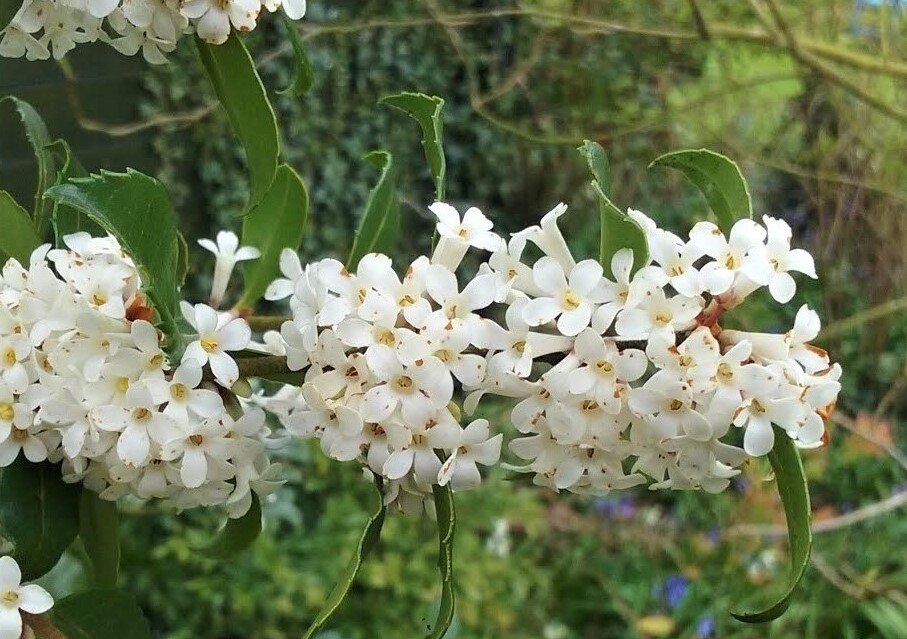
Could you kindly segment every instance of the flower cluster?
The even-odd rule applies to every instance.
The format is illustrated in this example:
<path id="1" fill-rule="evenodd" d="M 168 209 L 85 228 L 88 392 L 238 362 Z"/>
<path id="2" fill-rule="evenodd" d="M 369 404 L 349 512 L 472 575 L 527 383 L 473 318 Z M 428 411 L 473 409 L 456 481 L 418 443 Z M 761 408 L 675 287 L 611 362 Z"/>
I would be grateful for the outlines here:
<path id="1" fill-rule="evenodd" d="M 148 62 L 155 64 L 165 63 L 165 55 L 175 50 L 178 40 L 184 35 L 195 33 L 202 39 L 213 44 L 223 44 L 232 30 L 245 32 L 254 29 L 263 8 L 272 13 L 282 9 L 291 20 L 303 18 L 307 0 L 181 0 L 25 0 L 10 24 L 0 32 L 0 56 L 33 60 L 53 58 L 61 59 L 78 44 L 100 41 L 108 44 L 124 55 L 132 56 L 141 51 Z"/>
<path id="2" fill-rule="evenodd" d="M 21 585 L 22 575 L 18 564 L 11 556 L 0 557 L 0 639 L 19 639 L 23 634 L 23 621 L 21 613 L 36 614 L 43 614 L 53 607 L 54 602 L 49 593 L 37 584 Z"/>
<path id="3" fill-rule="evenodd" d="M 171 365 L 158 330 L 149 322 L 153 310 L 146 304 L 137 267 L 112 237 L 95 238 L 81 232 L 64 237 L 65 249 L 38 248 L 32 255 L 28 269 L 12 258 L 3 268 L 0 280 L 0 467 L 8 466 L 21 455 L 31 462 L 62 461 L 65 480 L 82 482 L 108 500 L 127 494 L 167 500 L 179 508 L 224 504 L 231 515 L 239 516 L 249 508 L 253 491 L 266 492 L 276 486 L 269 478 L 274 472 L 266 454 L 269 433 L 261 409 L 244 410 L 232 393 L 225 392 L 239 379 L 238 367 L 229 352 L 246 348 L 252 335 L 247 322 L 203 305 L 182 304 L 186 322 L 195 330 L 178 366 Z"/>
<path id="4" fill-rule="evenodd" d="M 337 460 L 359 459 L 369 471 L 389 482 L 388 500 L 398 499 L 403 509 L 418 507 L 435 482 L 465 489 L 481 481 L 477 466 L 497 463 L 502 435 L 492 436 L 487 421 L 477 419 L 464 428 L 458 422 L 459 406 L 451 403 L 456 385 L 467 394 L 462 409 L 470 415 L 486 393 L 517 399 L 511 422 L 523 435 L 509 445 L 539 485 L 597 495 L 644 483 L 653 488 L 723 490 L 747 457 L 764 455 L 773 448 L 775 425 L 804 448 L 821 445 L 825 418 L 840 390 L 840 367 L 809 343 L 819 332 L 819 317 L 804 305 L 788 333 L 773 334 L 723 330 L 721 316 L 762 286 L 781 304 L 795 295 L 794 270 L 816 278 L 810 254 L 790 247 L 791 231 L 785 222 L 766 216 L 761 225 L 747 218 L 736 223 L 727 236 L 712 222 L 697 223 L 686 240 L 661 228 L 639 211 L 628 212 L 646 233 L 651 257 L 636 266 L 630 248 L 615 253 L 607 277 L 597 260 L 575 261 L 557 224 L 567 207 L 559 205 L 536 226 L 514 234 L 508 242 L 492 232 L 492 223 L 474 207 L 462 215 L 445 203 L 433 204 L 440 240 L 431 258 L 418 257 L 399 278 L 386 255 L 369 254 L 352 273 L 330 258 L 304 267 L 292 251 L 283 253 L 282 278 L 273 283 L 266 296 L 273 301 L 289 297 L 293 319 L 265 340 L 272 352 L 286 355 L 291 370 L 307 370 L 301 389 L 286 388 L 265 403 L 293 435 L 319 438 L 324 453 Z M 455 273 L 471 247 L 491 254 L 462 286 Z M 529 264 L 523 256 L 532 252 L 539 258 Z"/>

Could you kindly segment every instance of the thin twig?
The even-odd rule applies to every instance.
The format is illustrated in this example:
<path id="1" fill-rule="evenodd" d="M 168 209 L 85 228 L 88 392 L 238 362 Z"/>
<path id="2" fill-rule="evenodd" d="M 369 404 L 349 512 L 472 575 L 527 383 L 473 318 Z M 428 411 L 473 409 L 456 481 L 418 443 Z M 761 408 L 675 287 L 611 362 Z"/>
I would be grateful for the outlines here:
<path id="1" fill-rule="evenodd" d="M 818 338 L 820 340 L 827 339 L 841 335 L 870 322 L 898 313 L 903 310 L 907 310 L 907 296 L 887 301 L 881 304 L 859 312 L 853 315 L 830 324 L 821 331 Z"/>
<path id="2" fill-rule="evenodd" d="M 837 411 L 832 418 L 835 423 L 857 436 L 877 447 L 888 455 L 894 460 L 907 472 L 907 455 L 897 447 L 887 442 L 882 441 L 868 434 L 857 428 L 856 424 L 852 418 Z"/>

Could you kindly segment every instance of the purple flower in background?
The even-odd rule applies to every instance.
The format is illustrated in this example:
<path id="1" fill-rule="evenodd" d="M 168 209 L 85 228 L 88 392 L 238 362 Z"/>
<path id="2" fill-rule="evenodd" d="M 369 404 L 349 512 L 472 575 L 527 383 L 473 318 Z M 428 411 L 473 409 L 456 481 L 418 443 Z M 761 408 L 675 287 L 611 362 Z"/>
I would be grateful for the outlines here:
<path id="1" fill-rule="evenodd" d="M 699 619 L 696 628 L 696 639 L 713 639 L 716 635 L 716 627 L 714 617 L 711 615 L 707 615 Z"/>
<path id="2" fill-rule="evenodd" d="M 665 580 L 663 590 L 665 600 L 669 609 L 673 611 L 678 607 L 685 596 L 689 587 L 689 580 L 680 575 L 672 575 Z"/>
<path id="3" fill-rule="evenodd" d="M 593 504 L 593 509 L 602 517 L 606 519 L 614 519 L 625 520 L 633 518 L 638 513 L 638 507 L 635 498 L 631 495 L 624 495 L 619 497 L 614 496 L 601 498 L 596 499 Z"/>

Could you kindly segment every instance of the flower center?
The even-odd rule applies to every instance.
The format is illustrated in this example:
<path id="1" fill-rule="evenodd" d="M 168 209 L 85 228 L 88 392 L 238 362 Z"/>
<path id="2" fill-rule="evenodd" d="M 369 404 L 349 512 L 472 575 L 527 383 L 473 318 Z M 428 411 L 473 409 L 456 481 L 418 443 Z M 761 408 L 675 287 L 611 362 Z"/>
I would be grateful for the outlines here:
<path id="1" fill-rule="evenodd" d="M 15 352 L 13 348 L 7 348 L 4 353 L 3 358 L 4 362 L 8 365 L 14 365 L 17 361 L 17 357 Z"/>
<path id="2" fill-rule="evenodd" d="M 394 380 L 394 384 L 397 390 L 401 392 L 408 392 L 412 390 L 413 386 L 413 380 L 409 377 L 405 375 L 401 375 Z"/>
<path id="3" fill-rule="evenodd" d="M 780 267 L 780 263 L 779 260 L 775 258 L 771 258 L 769 261 L 775 271 L 778 271 Z"/>
<path id="4" fill-rule="evenodd" d="M 669 405 L 669 408 L 673 411 L 677 411 L 681 409 L 684 405 L 682 401 L 678 399 L 672 399 Z"/>
<path id="5" fill-rule="evenodd" d="M 663 326 L 669 324 L 673 317 L 671 312 L 667 310 L 663 310 L 656 313 L 654 317 L 654 321 L 658 324 Z"/>
<path id="6" fill-rule="evenodd" d="M 203 436 L 198 434 L 194 434 L 188 438 L 189 442 L 195 446 L 201 446 L 204 442 Z"/>
<path id="7" fill-rule="evenodd" d="M 691 356 L 687 355 L 682 355 L 678 358 L 678 362 L 681 367 L 687 367 L 691 366 L 694 362 L 694 360 Z"/>
<path id="8" fill-rule="evenodd" d="M 519 353 L 524 353 L 526 346 L 526 340 L 519 340 L 512 345 L 513 350 Z"/>
<path id="9" fill-rule="evenodd" d="M 20 597 L 17 591 L 10 590 L 3 593 L 0 597 L 0 601 L 10 606 L 18 606 L 19 601 Z"/>
<path id="10" fill-rule="evenodd" d="M 684 269 L 682 265 L 678 264 L 675 265 L 671 267 L 670 274 L 675 277 L 681 275 L 684 273 Z"/>
<path id="11" fill-rule="evenodd" d="M 724 261 L 724 264 L 726 268 L 731 270 L 735 269 L 739 267 L 740 263 L 739 259 L 735 255 L 728 253 Z"/>
<path id="12" fill-rule="evenodd" d="M 8 403 L 0 403 L 0 420 L 10 422 L 14 417 L 14 409 L 12 404 Z"/>
<path id="13" fill-rule="evenodd" d="M 180 383 L 175 383 L 171 385 L 170 391 L 171 397 L 175 400 L 180 401 L 184 401 L 188 394 L 188 388 L 184 384 Z"/>
<path id="14" fill-rule="evenodd" d="M 15 441 L 19 442 L 23 442 L 28 439 L 29 434 L 27 430 L 13 427 L 11 434 L 11 438 Z"/>
<path id="15" fill-rule="evenodd" d="M 731 380 L 733 377 L 733 371 L 728 363 L 722 362 L 718 367 L 717 373 L 720 379 L 726 382 Z"/>
<path id="16" fill-rule="evenodd" d="M 130 386 L 130 382 L 129 378 L 125 377 L 120 377 L 116 379 L 114 386 L 117 392 L 122 394 L 126 392 Z"/>
<path id="17" fill-rule="evenodd" d="M 764 406 L 756 399 L 752 399 L 751 404 L 751 409 L 755 412 L 762 413 L 766 412 Z"/>
<path id="18" fill-rule="evenodd" d="M 95 292 L 91 297 L 92 303 L 96 306 L 101 306 L 107 303 L 108 299 L 104 293 L 100 292 Z"/>
<path id="19" fill-rule="evenodd" d="M 359 303 L 363 303 L 365 300 L 368 292 L 366 288 L 363 287 L 358 289 L 357 294 L 357 300 L 358 298 Z"/>
<path id="20" fill-rule="evenodd" d="M 450 362 L 453 358 L 452 353 L 447 349 L 439 349 L 441 350 L 435 351 L 434 356 L 443 362 L 446 363 Z"/>
<path id="21" fill-rule="evenodd" d="M 158 352 L 158 353 L 154 355 L 149 359 L 148 364 L 149 368 L 159 368 L 163 364 L 164 358 L 162 353 Z"/>
<path id="22" fill-rule="evenodd" d="M 209 353 L 213 352 L 217 350 L 219 345 L 218 341 L 212 337 L 207 337 L 200 340 L 201 347 L 207 352 Z"/>
<path id="23" fill-rule="evenodd" d="M 457 235 L 461 238 L 465 239 L 469 237 L 469 231 L 466 227 L 462 226 L 460 226 L 457 232 Z"/>
<path id="24" fill-rule="evenodd" d="M 599 409 L 599 405 L 596 401 L 592 400 L 584 400 L 581 404 L 582 410 L 589 412 L 594 411 Z"/>
<path id="25" fill-rule="evenodd" d="M 608 374 L 613 372 L 614 368 L 613 364 L 606 360 L 599 360 L 595 363 L 595 367 L 601 374 Z"/>
<path id="26" fill-rule="evenodd" d="M 563 295 L 562 302 L 564 307 L 569 310 L 574 310 L 578 308 L 582 302 L 582 298 L 573 291 L 568 289 Z"/>
<path id="27" fill-rule="evenodd" d="M 152 416 L 151 411 L 147 408 L 141 407 L 133 410 L 132 415 L 133 420 L 137 422 L 146 422 L 150 420 Z"/>
<path id="28" fill-rule="evenodd" d="M 416 300 L 413 296 L 408 294 L 403 294 L 399 299 L 397 304 L 401 307 L 406 307 L 410 306 L 414 304 Z"/>
<path id="29" fill-rule="evenodd" d="M 386 328 L 384 329 L 379 329 L 376 337 L 376 341 L 380 344 L 387 346 L 393 346 L 396 342 L 393 332 Z"/>

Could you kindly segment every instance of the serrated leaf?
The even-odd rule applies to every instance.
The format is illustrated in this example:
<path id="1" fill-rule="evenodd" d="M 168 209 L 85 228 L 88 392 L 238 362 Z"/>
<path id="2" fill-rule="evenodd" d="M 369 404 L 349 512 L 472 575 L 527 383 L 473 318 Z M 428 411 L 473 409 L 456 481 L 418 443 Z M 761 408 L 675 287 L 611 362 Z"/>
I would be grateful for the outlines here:
<path id="1" fill-rule="evenodd" d="M 79 486 L 62 482 L 60 467 L 48 462 L 37 464 L 29 462 L 21 455 L 13 464 L 0 470 L 0 531 L 14 546 L 12 555 L 19 563 L 25 580 L 30 581 L 38 578 L 50 571 L 77 536 L 79 521 Z"/>
<path id="2" fill-rule="evenodd" d="M 614 205 L 610 198 L 610 169 L 604 149 L 596 142 L 587 140 L 578 149 L 585 159 L 593 177 L 592 185 L 599 200 L 600 210 L 600 249 L 599 260 L 607 275 L 613 276 L 611 269 L 611 261 L 615 253 L 624 248 L 633 249 L 634 262 L 633 267 L 634 272 L 649 262 L 649 250 L 645 232 L 637 222 Z"/>
<path id="3" fill-rule="evenodd" d="M 313 639 L 323 628 L 340 606 L 348 593 L 357 575 L 365 557 L 372 551 L 379 541 L 386 514 L 386 508 L 381 490 L 381 482 L 379 478 L 376 483 L 378 502 L 378 507 L 376 511 L 370 518 L 361 536 L 353 556 L 310 627 L 304 635 L 304 639 Z"/>
<path id="4" fill-rule="evenodd" d="M 223 45 L 213 45 L 196 38 L 201 59 L 218 97 L 227 114 L 233 130 L 245 151 L 250 178 L 250 199 L 247 210 L 259 203 L 265 196 L 278 171 L 279 141 L 276 117 L 253 61 L 242 41 L 234 31 Z"/>
<path id="5" fill-rule="evenodd" d="M 774 620 L 786 611 L 793 595 L 808 566 L 812 543 L 811 516 L 810 501 L 807 482 L 801 458 L 795 444 L 783 429 L 773 425 L 775 440 L 774 447 L 768 455 L 774 473 L 787 522 L 791 568 L 787 583 L 781 595 L 770 605 L 759 611 L 742 613 L 731 613 L 737 620 L 749 623 L 760 623 Z"/>
<path id="6" fill-rule="evenodd" d="M 251 506 L 246 514 L 239 518 L 227 520 L 226 524 L 215 539 L 205 550 L 206 555 L 219 559 L 226 559 L 236 556 L 250 547 L 258 538 L 262 530 L 262 514 L 260 502 L 258 496 L 253 493 Z"/>
<path id="7" fill-rule="evenodd" d="M 417 93 L 405 92 L 383 98 L 381 102 L 404 112 L 417 121 L 421 128 L 423 136 L 422 143 L 432 178 L 435 184 L 436 200 L 443 201 L 445 197 L 446 183 L 446 160 L 443 145 L 441 112 L 444 104 L 443 98 Z"/>
<path id="8" fill-rule="evenodd" d="M 28 213 L 13 198 L 10 194 L 4 191 L 0 191 L 0 243 L 0 261 L 5 262 L 8 258 L 12 257 L 27 266 L 31 252 L 40 244 L 40 239 L 37 234 Z"/>
<path id="9" fill-rule="evenodd" d="M 0 0 L 0 32 L 8 26 L 23 4 L 23 0 Z"/>
<path id="10" fill-rule="evenodd" d="M 307 220 L 309 204 L 307 190 L 299 175 L 288 165 L 282 163 L 266 196 L 244 219 L 242 234 L 242 245 L 257 247 L 261 252 L 261 258 L 244 263 L 244 292 L 238 306 L 253 306 L 263 295 L 268 286 L 279 274 L 280 254 L 284 248 L 298 249 L 303 237 Z"/>
<path id="11" fill-rule="evenodd" d="M 167 337 L 167 350 L 173 356 L 179 352 L 181 337 L 176 319 L 178 315 L 178 277 L 179 247 L 175 215 L 166 190 L 157 180 L 129 168 L 126 173 L 105 172 L 86 178 L 76 178 L 47 190 L 47 196 L 58 204 L 68 206 L 85 214 L 118 239 L 125 250 L 141 269 L 145 290 L 160 317 L 162 329 Z"/>
<path id="12" fill-rule="evenodd" d="M 291 94 L 297 97 L 301 97 L 310 90 L 314 83 L 315 75 L 296 24 L 287 17 L 285 13 L 280 13 L 294 53 L 295 63 L 295 73 L 293 82 L 285 89 L 278 92 L 279 95 Z"/>
<path id="13" fill-rule="evenodd" d="M 375 250 L 382 238 L 387 239 L 387 227 L 393 223 L 393 213 L 397 205 L 395 186 L 395 167 L 392 155 L 385 151 L 375 151 L 366 155 L 364 159 L 379 168 L 381 172 L 378 182 L 370 193 L 346 266 L 347 270 L 354 271 L 362 257 Z"/>
<path id="14" fill-rule="evenodd" d="M 185 282 L 190 266 L 190 257 L 188 244 L 182 232 L 177 231 L 178 250 L 177 269 L 177 285 L 181 288 Z"/>
<path id="15" fill-rule="evenodd" d="M 151 639 L 150 625 L 132 596 L 121 590 L 113 589 L 94 589 L 72 595 L 57 602 L 52 610 L 53 625 L 63 633 L 67 639 Z"/>
<path id="16" fill-rule="evenodd" d="M 53 154 L 49 148 L 51 142 L 48 130 L 43 120 L 37 112 L 30 104 L 12 96 L 8 96 L 0 100 L 0 104 L 7 102 L 11 104 L 18 114 L 26 133 L 26 137 L 32 148 L 37 162 L 37 183 L 34 206 L 32 214 L 36 231 L 39 238 L 43 238 L 49 222 L 52 209 L 52 204 L 43 200 L 44 191 L 53 184 L 55 177 L 55 167 Z"/>
<path id="17" fill-rule="evenodd" d="M 453 620 L 455 611 L 455 596 L 453 580 L 453 550 L 456 518 L 452 490 L 449 484 L 443 487 L 436 485 L 432 487 L 437 516 L 439 539 L 439 569 L 442 587 L 442 591 L 438 615 L 435 623 L 428 634 L 426 639 L 443 639 Z"/>
<path id="18" fill-rule="evenodd" d="M 101 500 L 95 492 L 83 488 L 81 496 L 79 511 L 79 534 L 84 548 L 92 566 L 95 584 L 100 588 L 115 588 L 117 584 L 120 564 L 119 515 L 116 502 Z"/>
<path id="19" fill-rule="evenodd" d="M 100 226 L 78 210 L 53 202 L 52 217 L 56 246 L 62 246 L 64 236 L 80 232 L 86 232 L 93 236 L 102 236 L 107 234 Z M 62 184 L 73 178 L 88 177 L 88 173 L 74 155 L 66 141 L 57 139 L 49 148 L 55 155 L 55 165 L 59 168 L 54 184 Z"/>
<path id="20" fill-rule="evenodd" d="M 678 151 L 662 155 L 650 164 L 650 168 L 654 166 L 664 166 L 679 170 L 702 192 L 717 219 L 718 224 L 725 233 L 729 233 L 734 223 L 740 219 L 752 217 L 752 204 L 747 184 L 738 165 L 724 155 L 706 149 Z"/>

